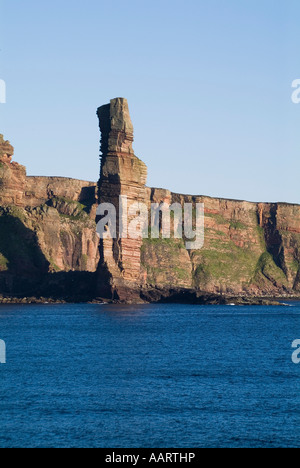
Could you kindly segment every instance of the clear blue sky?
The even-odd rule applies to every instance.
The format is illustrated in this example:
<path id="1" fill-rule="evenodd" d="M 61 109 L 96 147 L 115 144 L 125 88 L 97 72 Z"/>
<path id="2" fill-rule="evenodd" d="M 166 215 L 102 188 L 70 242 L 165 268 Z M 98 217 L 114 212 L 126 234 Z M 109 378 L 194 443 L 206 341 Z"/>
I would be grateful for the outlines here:
<path id="1" fill-rule="evenodd" d="M 27 0 L 0 0 L 1 27 L 0 77 L 7 82 L 7 104 L 0 104 L 0 132 L 15 145 L 15 159 L 26 166 L 29 175 L 58 175 L 97 181 L 99 171 L 99 136 L 96 108 L 120 96 L 128 98 L 135 131 L 135 153 L 149 165 L 148 185 L 167 188 L 179 192 L 261 201 L 284 201 L 300 203 L 299 179 L 300 171 L 300 107 L 291 102 L 291 82 L 300 77 L 299 30 L 300 4 L 299 0 L 98 0 L 55 0 L 49 1 Z"/>

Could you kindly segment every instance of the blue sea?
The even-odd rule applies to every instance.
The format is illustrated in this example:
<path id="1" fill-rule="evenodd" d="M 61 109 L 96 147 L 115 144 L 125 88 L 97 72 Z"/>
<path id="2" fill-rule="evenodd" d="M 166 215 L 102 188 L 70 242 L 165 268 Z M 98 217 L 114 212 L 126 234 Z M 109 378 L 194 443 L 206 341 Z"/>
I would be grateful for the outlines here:
<path id="1" fill-rule="evenodd" d="M 214 447 L 300 447 L 300 366 L 292 363 L 292 342 L 300 337 L 300 303 L 291 303 L 290 307 L 277 307 L 162 305 L 123 306 L 119 305 L 0 305 L 0 338 L 7 343 L 7 363 L 0 365 L 0 447 L 188 448 Z"/>

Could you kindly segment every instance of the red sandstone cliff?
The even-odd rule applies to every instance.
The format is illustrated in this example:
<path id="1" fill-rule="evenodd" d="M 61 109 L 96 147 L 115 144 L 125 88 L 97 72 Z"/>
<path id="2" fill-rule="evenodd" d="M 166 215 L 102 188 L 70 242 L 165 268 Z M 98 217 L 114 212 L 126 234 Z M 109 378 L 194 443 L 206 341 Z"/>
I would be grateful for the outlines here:
<path id="1" fill-rule="evenodd" d="M 0 134 L 0 293 L 16 293 L 19 284 L 28 280 L 29 284 L 34 284 L 45 275 L 52 273 L 67 272 L 95 272 L 99 261 L 98 240 L 95 230 L 96 196 L 96 183 L 56 177 L 26 177 L 26 168 L 12 161 L 13 153 L 13 148 Z"/>
<path id="2" fill-rule="evenodd" d="M 300 206 L 282 203 L 268 204 L 176 194 L 166 190 L 146 187 L 147 169 L 144 163 L 134 155 L 133 147 L 133 128 L 126 99 L 118 98 L 97 110 L 101 133 L 101 172 L 98 187 L 96 183 L 56 177 L 27 177 L 25 168 L 12 160 L 13 148 L 0 134 L 0 294 L 12 294 L 27 295 L 32 293 L 74 298 L 80 292 L 80 297 L 112 299 L 126 302 L 153 301 L 174 297 L 183 298 L 187 293 L 196 297 L 206 294 L 216 294 L 240 296 L 287 296 L 300 294 Z M 98 203 L 112 203 L 119 212 L 119 197 L 127 195 L 128 209 L 134 202 L 144 202 L 149 210 L 151 203 L 179 203 L 183 208 L 185 203 L 203 203 L 205 208 L 205 240 L 201 250 L 187 250 L 184 239 L 121 238 L 117 221 L 117 238 L 98 240 L 95 218 Z"/>
<path id="3" fill-rule="evenodd" d="M 111 297 L 126 301 L 136 301 L 142 297 L 149 300 L 168 295 L 173 290 L 193 290 L 197 292 L 238 295 L 266 295 L 279 296 L 297 293 L 300 289 L 300 206 L 285 204 L 266 204 L 174 194 L 167 190 L 146 188 L 146 167 L 134 154 L 132 147 L 133 137 L 133 127 L 130 119 L 127 101 L 121 98 L 112 100 L 109 105 L 101 107 L 98 111 L 102 136 L 101 144 L 102 160 L 99 193 L 100 202 L 111 202 L 118 208 L 118 196 L 128 195 L 129 204 L 134 201 L 142 201 L 149 207 L 151 203 L 180 203 L 183 207 L 185 203 L 205 203 L 205 241 L 202 249 L 193 251 L 186 250 L 184 242 L 177 239 L 146 239 L 142 240 L 120 239 L 119 232 L 116 241 L 102 241 L 99 274 L 100 291 Z"/>

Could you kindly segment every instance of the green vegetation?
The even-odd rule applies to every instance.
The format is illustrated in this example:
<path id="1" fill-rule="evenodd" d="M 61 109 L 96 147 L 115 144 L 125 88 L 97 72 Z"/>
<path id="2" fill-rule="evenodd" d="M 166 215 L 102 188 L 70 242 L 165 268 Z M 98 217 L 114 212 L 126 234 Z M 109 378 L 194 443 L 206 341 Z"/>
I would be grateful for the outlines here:
<path id="1" fill-rule="evenodd" d="M 9 262 L 7 258 L 5 257 L 0 252 L 0 271 L 4 271 L 8 270 L 8 266 Z"/>
<path id="2" fill-rule="evenodd" d="M 11 206 L 4 207 L 0 207 L 0 217 L 3 216 L 10 216 L 14 218 L 18 219 L 22 222 L 24 222 L 26 218 L 26 212 L 21 208 L 17 207 L 13 205 L 9 205 Z"/>
<path id="3" fill-rule="evenodd" d="M 259 259 L 256 268 L 254 279 L 257 282 L 261 281 L 262 277 L 263 277 L 270 281 L 274 284 L 278 286 L 287 286 L 287 279 L 282 269 L 278 267 L 275 263 L 273 258 L 271 254 L 267 252 L 264 252 Z"/>
<path id="4" fill-rule="evenodd" d="M 141 263 L 147 271 L 147 280 L 149 284 L 152 284 L 180 286 L 188 284 L 191 282 L 191 265 L 182 239 L 144 239 L 141 249 Z M 188 260 L 185 263 L 184 259 Z"/>
<path id="5" fill-rule="evenodd" d="M 296 276 L 298 273 L 300 266 L 300 265 L 299 261 L 294 259 L 294 260 L 287 265 L 288 269 L 291 271 L 294 276 Z"/>
<path id="6" fill-rule="evenodd" d="M 173 270 L 173 272 L 175 272 L 178 279 L 181 280 L 186 281 L 190 279 L 190 272 L 182 268 L 176 267 L 174 267 Z"/>
<path id="7" fill-rule="evenodd" d="M 149 245 L 158 246 L 164 246 L 176 251 L 176 250 L 180 249 L 185 248 L 185 245 L 183 239 L 176 239 L 172 238 L 168 239 L 158 238 L 160 239 L 154 239 L 150 237 L 143 239 L 142 251 L 145 247 Z"/>
<path id="8" fill-rule="evenodd" d="M 237 247 L 233 242 L 229 241 L 227 244 L 227 250 L 208 250 L 204 249 L 196 253 L 194 257 L 194 263 L 196 267 L 194 274 L 194 278 L 195 284 L 199 287 L 211 280 L 224 283 L 249 283 L 251 278 L 253 275 L 257 262 L 257 254 L 250 250 Z M 224 242 L 223 247 L 226 245 Z"/>
<path id="9" fill-rule="evenodd" d="M 49 260 L 50 266 L 50 270 L 54 270 L 52 271 L 57 272 L 61 271 L 61 270 L 56 264 L 52 258 L 51 256 Z"/>
<path id="10" fill-rule="evenodd" d="M 82 254 L 81 259 L 83 270 L 87 270 L 88 259 L 88 255 L 84 254 Z"/>
<path id="11" fill-rule="evenodd" d="M 266 251 L 265 232 L 263 228 L 257 225 L 257 215 L 253 211 L 253 224 L 247 225 L 237 220 L 227 220 L 219 214 L 208 213 L 206 216 L 213 218 L 220 227 L 215 229 L 211 227 L 205 229 L 205 245 L 203 249 L 191 252 L 191 259 L 193 266 L 193 283 L 195 287 L 204 288 L 210 283 L 225 288 L 236 285 L 245 289 L 253 284 L 263 288 L 272 285 L 279 287 L 288 287 L 288 282 L 285 271 L 277 265 L 271 254 Z M 155 284 L 168 279 L 176 277 L 176 284 L 181 281 L 188 282 L 191 277 L 190 264 L 187 261 L 187 269 L 182 261 L 184 257 L 180 256 L 181 249 L 185 249 L 184 240 L 168 239 L 145 239 L 142 248 L 142 254 L 143 263 Z M 300 261 L 294 259 L 287 262 L 285 257 L 287 269 L 295 278 L 299 270 Z M 225 231 L 230 227 L 232 239 L 223 231 L 221 225 L 225 225 Z M 299 239 L 293 236 L 293 242 L 300 245 L 300 235 Z M 181 259 L 178 263 L 179 255 Z"/>
<path id="12" fill-rule="evenodd" d="M 205 213 L 205 217 L 209 217 L 214 219 L 215 220 L 217 224 L 229 224 L 230 222 L 229 220 L 225 219 L 222 215 L 213 213 Z"/>
<path id="13" fill-rule="evenodd" d="M 261 226 L 257 226 L 257 230 L 259 238 L 261 248 L 264 250 L 266 249 L 265 233 L 264 230 Z"/>
<path id="14" fill-rule="evenodd" d="M 79 202 L 62 197 L 55 197 L 48 201 L 47 205 L 52 207 L 56 209 L 61 217 L 68 219 L 72 221 L 86 221 L 90 219 L 87 214 L 88 208 L 87 206 L 80 203 Z"/>
<path id="15" fill-rule="evenodd" d="M 209 228 L 205 228 L 205 234 L 208 235 L 209 233 L 209 237 L 214 236 L 222 237 L 224 237 L 222 238 L 227 237 L 225 233 L 225 232 Z"/>
<path id="16" fill-rule="evenodd" d="M 230 222 L 230 228 L 232 228 L 238 230 L 244 230 L 248 229 L 248 226 L 247 226 L 241 222 L 239 221 L 234 221 L 234 220 Z"/>

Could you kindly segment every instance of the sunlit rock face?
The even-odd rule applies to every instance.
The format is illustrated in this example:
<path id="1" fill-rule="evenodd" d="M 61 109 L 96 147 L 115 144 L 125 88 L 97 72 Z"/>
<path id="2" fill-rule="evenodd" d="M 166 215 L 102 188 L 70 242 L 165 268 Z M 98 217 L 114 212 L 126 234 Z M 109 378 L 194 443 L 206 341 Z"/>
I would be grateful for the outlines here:
<path id="1" fill-rule="evenodd" d="M 112 203 L 119 214 L 119 196 L 127 195 L 128 206 L 133 202 L 140 201 L 145 202 L 149 197 L 149 190 L 146 189 L 147 167 L 140 159 L 135 156 L 132 146 L 133 140 L 133 127 L 129 112 L 127 100 L 122 98 L 112 99 L 110 104 L 100 107 L 97 111 L 101 133 L 101 171 L 99 185 L 99 203 Z M 108 295 L 112 298 L 128 302 L 140 300 L 140 292 L 143 282 L 143 269 L 141 265 L 141 257 L 142 239 L 121 238 L 119 231 L 119 219 L 117 225 L 117 239 L 104 239 L 100 241 L 100 250 L 101 258 L 99 266 L 99 294 Z"/>
<path id="2" fill-rule="evenodd" d="M 133 128 L 126 99 L 118 98 L 98 109 L 101 134 L 101 174 L 99 184 L 99 201 L 112 203 L 119 211 L 119 195 L 127 195 L 129 203 L 142 200 L 145 204 L 156 203 L 180 203 L 183 208 L 185 203 L 205 203 L 205 241 L 202 250 L 187 251 L 184 242 L 175 239 L 163 240 L 151 239 L 137 240 L 120 238 L 101 241 L 101 257 L 99 269 L 99 291 L 107 296 L 128 302 L 143 299 L 159 299 L 160 295 L 167 297 L 171 291 L 195 291 L 199 294 L 204 293 L 253 296 L 258 295 L 282 296 L 297 293 L 300 289 L 300 205 L 253 203 L 242 201 L 219 199 L 202 196 L 191 196 L 172 193 L 165 189 L 146 189 L 147 168 L 135 155 L 132 147 L 133 139 Z"/>
<path id="3" fill-rule="evenodd" d="M 24 166 L 12 161 L 14 149 L 0 134 L 0 294 L 20 294 L 31 295 L 41 293 L 46 294 L 49 289 L 48 285 L 55 280 L 54 275 L 57 275 L 57 284 L 52 290 L 57 288 L 61 290 L 61 296 L 73 295 L 74 291 L 67 290 L 62 280 L 58 275 L 70 272 L 85 272 L 92 273 L 96 271 L 99 260 L 99 241 L 96 231 L 95 219 L 97 203 L 97 184 L 73 179 L 56 177 L 28 177 Z"/>
<path id="4" fill-rule="evenodd" d="M 300 206 L 286 203 L 259 203 L 171 193 L 168 189 L 146 188 L 147 167 L 133 152 L 134 131 L 126 98 L 117 98 L 97 110 L 101 133 L 101 169 L 99 183 L 56 177 L 27 177 L 25 167 L 13 161 L 14 147 L 0 135 L 0 294 L 15 294 L 28 296 L 32 294 L 54 295 L 58 290 L 61 297 L 81 297 L 111 299 L 131 303 L 145 301 L 197 299 L 205 294 L 252 297 L 257 296 L 287 297 L 300 295 Z M 151 203 L 181 204 L 183 211 L 185 203 L 203 203 L 205 214 L 205 237 L 203 249 L 187 251 L 184 239 L 136 239 L 120 236 L 119 216 L 117 216 L 117 238 L 99 240 L 96 231 L 96 211 L 99 203 L 111 203 L 119 214 L 119 196 L 126 196 L 128 205 L 142 201 L 149 209 Z M 182 173 L 188 178 L 188 171 L 182 161 Z M 199 180 L 199 194 L 202 187 Z"/>
<path id="5" fill-rule="evenodd" d="M 11 204 L 18 206 L 22 206 L 26 187 L 26 168 L 12 161 L 14 150 L 13 146 L 7 141 L 5 141 L 3 135 L 0 133 L 0 205 Z"/>

